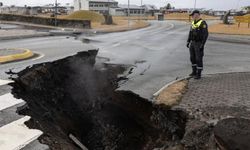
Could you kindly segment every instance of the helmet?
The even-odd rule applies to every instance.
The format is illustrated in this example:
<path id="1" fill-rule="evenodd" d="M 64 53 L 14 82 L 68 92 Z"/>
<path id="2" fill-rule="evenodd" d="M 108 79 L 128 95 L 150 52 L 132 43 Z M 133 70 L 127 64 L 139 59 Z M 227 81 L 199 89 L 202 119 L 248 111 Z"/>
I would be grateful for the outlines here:
<path id="1" fill-rule="evenodd" d="M 193 10 L 195 11 L 191 11 L 193 12 L 189 15 L 192 16 L 197 13 L 198 14 L 200 14 L 200 11 L 198 10 Z"/>

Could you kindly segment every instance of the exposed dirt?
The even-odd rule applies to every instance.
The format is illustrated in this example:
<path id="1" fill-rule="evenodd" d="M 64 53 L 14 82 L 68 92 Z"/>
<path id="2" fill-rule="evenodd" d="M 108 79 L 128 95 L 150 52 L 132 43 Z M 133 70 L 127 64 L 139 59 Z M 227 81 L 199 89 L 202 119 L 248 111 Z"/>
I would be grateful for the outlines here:
<path id="1" fill-rule="evenodd" d="M 79 148 L 69 139 L 69 134 L 73 134 L 84 145 L 90 150 L 151 150 L 155 148 L 170 147 L 179 143 L 184 136 L 186 124 L 186 113 L 180 110 L 173 111 L 162 105 L 155 105 L 135 94 L 129 91 L 117 91 L 119 80 L 125 77 L 117 78 L 119 74 L 123 73 L 126 67 L 100 64 L 96 64 L 96 60 L 97 50 L 81 52 L 74 56 L 68 57 L 64 59 L 32 66 L 18 73 L 12 84 L 13 88 L 12 92 L 15 97 L 24 99 L 27 103 L 27 108 L 19 113 L 31 116 L 33 119 L 26 123 L 29 127 L 42 130 L 44 134 L 39 140 L 43 143 L 49 145 L 52 150 L 74 150 Z"/>
<path id="2" fill-rule="evenodd" d="M 185 79 L 177 82 L 173 84 L 172 84 L 163 90 L 156 98 L 154 102 L 160 105 L 160 104 L 170 106 L 178 105 L 184 93 L 186 92 L 187 88 L 188 80 Z"/>

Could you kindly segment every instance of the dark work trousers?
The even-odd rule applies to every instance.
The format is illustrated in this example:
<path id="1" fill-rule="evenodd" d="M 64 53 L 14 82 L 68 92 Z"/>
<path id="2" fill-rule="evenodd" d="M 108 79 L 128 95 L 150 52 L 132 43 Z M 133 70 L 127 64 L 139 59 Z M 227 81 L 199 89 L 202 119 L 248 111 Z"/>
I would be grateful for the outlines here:
<path id="1" fill-rule="evenodd" d="M 196 42 L 192 41 L 190 47 L 190 59 L 193 67 L 195 67 L 196 65 L 197 69 L 203 70 L 203 60 L 204 52 L 204 48 L 201 49 L 200 46 L 201 48 L 201 42 Z"/>

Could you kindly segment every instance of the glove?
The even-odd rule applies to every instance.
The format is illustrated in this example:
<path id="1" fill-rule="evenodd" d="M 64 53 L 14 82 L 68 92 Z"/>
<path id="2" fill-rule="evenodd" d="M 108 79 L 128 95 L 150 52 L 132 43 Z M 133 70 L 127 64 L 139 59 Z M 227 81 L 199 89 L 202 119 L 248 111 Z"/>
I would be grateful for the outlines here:
<path id="1" fill-rule="evenodd" d="M 189 48 L 190 48 L 190 42 L 187 42 L 187 43 L 186 47 Z"/>

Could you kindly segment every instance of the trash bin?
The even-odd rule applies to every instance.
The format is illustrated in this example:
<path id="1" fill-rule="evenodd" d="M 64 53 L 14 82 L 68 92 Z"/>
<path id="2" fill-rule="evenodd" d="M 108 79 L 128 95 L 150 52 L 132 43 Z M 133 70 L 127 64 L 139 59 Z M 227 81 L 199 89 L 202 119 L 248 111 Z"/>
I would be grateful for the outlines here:
<path id="1" fill-rule="evenodd" d="M 160 13 L 155 13 L 155 16 L 157 20 L 162 21 L 164 20 L 164 14 Z"/>
<path id="2" fill-rule="evenodd" d="M 162 14 L 158 14 L 158 19 L 159 21 L 163 21 L 164 19 L 164 15 Z"/>

